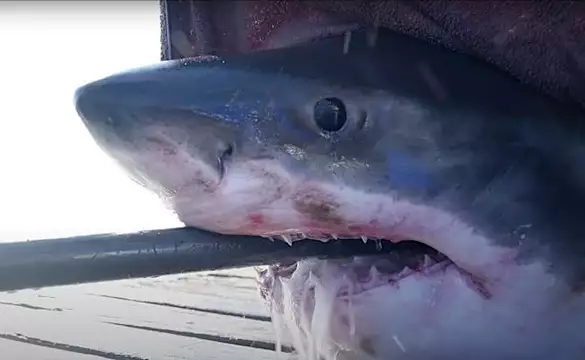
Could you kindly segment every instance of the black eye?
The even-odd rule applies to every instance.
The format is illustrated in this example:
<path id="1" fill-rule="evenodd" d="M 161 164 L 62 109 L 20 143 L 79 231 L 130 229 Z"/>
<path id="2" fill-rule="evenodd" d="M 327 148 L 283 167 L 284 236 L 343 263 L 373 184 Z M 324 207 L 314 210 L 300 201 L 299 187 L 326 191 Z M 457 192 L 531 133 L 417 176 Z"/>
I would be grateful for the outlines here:
<path id="1" fill-rule="evenodd" d="M 321 130 L 329 132 L 336 132 L 342 129 L 347 120 L 347 112 L 344 104 L 339 98 L 324 98 L 317 102 L 314 107 L 314 120 L 316 124 Z"/>

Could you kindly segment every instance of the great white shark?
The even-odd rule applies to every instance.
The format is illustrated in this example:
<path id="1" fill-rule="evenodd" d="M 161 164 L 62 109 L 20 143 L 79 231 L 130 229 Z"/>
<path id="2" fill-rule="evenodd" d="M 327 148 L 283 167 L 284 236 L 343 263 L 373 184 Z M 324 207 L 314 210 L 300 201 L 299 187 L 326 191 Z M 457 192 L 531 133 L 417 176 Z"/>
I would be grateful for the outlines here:
<path id="1" fill-rule="evenodd" d="M 76 109 L 97 144 L 142 185 L 159 195 L 185 224 L 225 234 L 259 235 L 292 243 L 299 239 L 357 239 L 399 243 L 416 242 L 425 246 L 398 247 L 392 254 L 341 259 L 308 259 L 293 263 L 273 265 L 259 273 L 259 285 L 278 330 L 287 333 L 302 359 L 405 359 L 409 360 L 476 359 L 580 359 L 585 357 L 585 169 L 585 115 L 581 108 L 563 104 L 519 82 L 488 64 L 390 31 L 379 30 L 373 40 L 369 31 L 353 30 L 350 42 L 345 34 L 285 47 L 223 57 L 210 56 L 170 61 L 113 75 L 80 87 L 75 96 Z"/>

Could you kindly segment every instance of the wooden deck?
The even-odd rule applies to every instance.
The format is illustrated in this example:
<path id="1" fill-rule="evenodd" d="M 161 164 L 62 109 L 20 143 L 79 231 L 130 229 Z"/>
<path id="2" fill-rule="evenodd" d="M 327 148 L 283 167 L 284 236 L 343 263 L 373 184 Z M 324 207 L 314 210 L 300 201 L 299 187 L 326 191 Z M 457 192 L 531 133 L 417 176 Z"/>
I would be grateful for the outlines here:
<path id="1" fill-rule="evenodd" d="M 260 300 L 255 285 L 252 269 L 237 269 L 217 272 L 170 276 L 151 279 L 131 280 L 22 291 L 0 294 L 0 353 L 3 360 L 38 360 L 103 359 L 126 360 L 205 359 L 229 360 L 244 359 L 266 360 L 293 359 L 287 347 L 281 355 L 275 352 L 274 336 L 267 312 Z"/>

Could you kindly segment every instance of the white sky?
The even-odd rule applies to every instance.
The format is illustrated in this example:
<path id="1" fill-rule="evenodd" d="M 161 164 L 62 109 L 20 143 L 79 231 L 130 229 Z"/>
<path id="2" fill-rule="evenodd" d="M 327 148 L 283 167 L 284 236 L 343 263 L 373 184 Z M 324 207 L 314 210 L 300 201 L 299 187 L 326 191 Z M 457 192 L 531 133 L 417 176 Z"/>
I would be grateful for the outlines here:
<path id="1" fill-rule="evenodd" d="M 12 2 L 0 1 L 0 114 L 0 238 L 0 242 L 106 232 L 124 232 L 182 225 L 171 212 L 163 208 L 158 199 L 135 184 L 97 147 L 83 126 L 73 107 L 73 94 L 77 86 L 119 71 L 159 61 L 159 6 L 157 0 L 124 2 L 119 1 L 86 2 L 82 1 Z"/>

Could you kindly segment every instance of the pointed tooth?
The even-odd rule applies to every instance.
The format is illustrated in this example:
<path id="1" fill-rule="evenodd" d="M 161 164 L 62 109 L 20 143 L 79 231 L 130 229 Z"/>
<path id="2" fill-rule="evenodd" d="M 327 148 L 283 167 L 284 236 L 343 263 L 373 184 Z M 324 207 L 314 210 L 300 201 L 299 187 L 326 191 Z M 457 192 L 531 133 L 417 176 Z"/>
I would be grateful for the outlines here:
<path id="1" fill-rule="evenodd" d="M 376 265 L 372 265 L 370 268 L 369 274 L 371 279 L 376 279 L 378 278 L 380 273 L 379 272 L 375 266 Z"/>
<path id="2" fill-rule="evenodd" d="M 401 278 L 399 277 L 404 277 L 412 273 L 414 271 L 407 266 L 405 266 L 400 272 L 396 274 L 396 277 Z"/>
<path id="3" fill-rule="evenodd" d="M 282 239 L 283 240 L 290 246 L 292 246 L 292 240 L 290 236 L 286 235 L 281 235 Z"/>
<path id="4" fill-rule="evenodd" d="M 307 237 L 308 236 L 304 233 L 300 233 L 301 239 L 306 239 Z"/>
<path id="5" fill-rule="evenodd" d="M 366 236 L 363 235 L 362 234 L 361 239 L 364 244 L 367 243 L 368 239 Z"/>
<path id="6" fill-rule="evenodd" d="M 423 267 L 426 267 L 431 266 L 434 262 L 429 256 L 425 254 L 424 257 L 423 263 Z"/>
<path id="7" fill-rule="evenodd" d="M 383 248 L 382 241 L 380 240 L 375 240 L 376 248 L 376 250 L 381 251 Z"/>
<path id="8" fill-rule="evenodd" d="M 338 236 L 335 234 L 331 234 L 331 237 L 336 240 L 338 240 Z"/>

